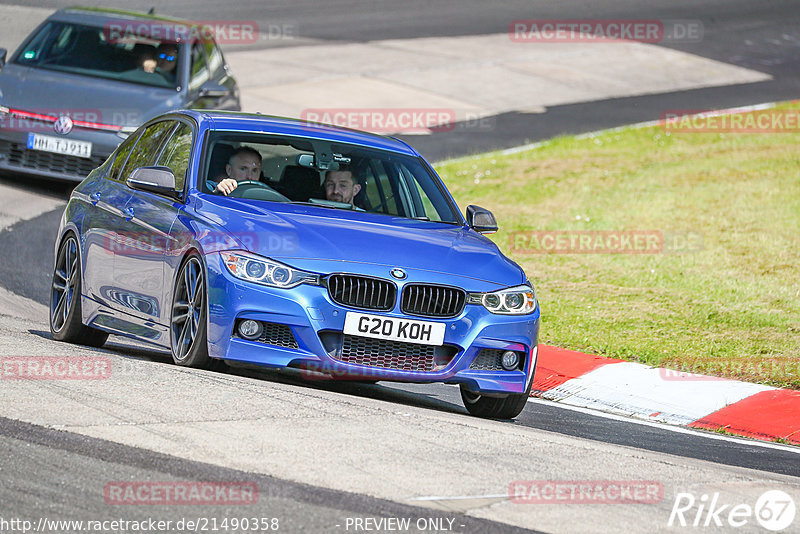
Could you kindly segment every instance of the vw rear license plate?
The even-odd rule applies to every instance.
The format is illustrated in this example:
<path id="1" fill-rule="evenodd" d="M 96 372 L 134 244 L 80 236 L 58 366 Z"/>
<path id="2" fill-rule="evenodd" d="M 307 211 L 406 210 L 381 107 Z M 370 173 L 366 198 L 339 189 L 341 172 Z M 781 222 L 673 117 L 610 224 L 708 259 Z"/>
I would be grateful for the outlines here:
<path id="1" fill-rule="evenodd" d="M 92 142 L 87 142 L 30 133 L 28 136 L 27 148 L 42 151 L 85 158 L 90 158 L 92 150 Z"/>
<path id="2" fill-rule="evenodd" d="M 351 312 L 346 312 L 344 330 L 345 334 L 426 345 L 442 345 L 444 340 L 445 324 L 434 322 L 403 319 L 399 318 Z"/>

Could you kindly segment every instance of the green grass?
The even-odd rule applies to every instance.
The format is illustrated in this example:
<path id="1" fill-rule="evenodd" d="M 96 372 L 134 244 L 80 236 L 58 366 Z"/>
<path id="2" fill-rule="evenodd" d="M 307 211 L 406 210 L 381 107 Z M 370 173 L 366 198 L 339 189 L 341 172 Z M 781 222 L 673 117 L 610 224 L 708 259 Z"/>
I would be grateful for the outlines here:
<path id="1" fill-rule="evenodd" d="M 460 205 L 477 204 L 494 211 L 501 229 L 490 238 L 525 269 L 536 287 L 542 310 L 541 343 L 649 364 L 800 389 L 800 133 L 669 133 L 660 126 L 611 132 L 585 138 L 561 137 L 526 151 L 507 155 L 490 153 L 435 166 Z M 661 231 L 670 250 L 653 254 L 532 254 L 513 251 L 513 233 L 545 230 L 592 231 Z M 692 236 L 692 246 L 681 248 L 680 240 L 681 236 Z M 800 103 L 787 103 L 779 108 L 800 110 Z"/>

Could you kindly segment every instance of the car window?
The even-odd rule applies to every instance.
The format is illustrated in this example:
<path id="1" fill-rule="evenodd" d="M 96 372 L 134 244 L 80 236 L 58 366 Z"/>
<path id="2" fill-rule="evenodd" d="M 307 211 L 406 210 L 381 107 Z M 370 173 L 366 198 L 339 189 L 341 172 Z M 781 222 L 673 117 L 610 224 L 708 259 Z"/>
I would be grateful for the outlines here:
<path id="1" fill-rule="evenodd" d="M 192 145 L 193 135 L 192 128 L 188 125 L 184 123 L 180 124 L 163 149 L 156 165 L 168 167 L 173 173 L 175 177 L 176 191 L 182 191 L 184 187 L 186 173 L 188 168 Z"/>
<path id="2" fill-rule="evenodd" d="M 175 121 L 163 121 L 152 124 L 143 131 L 124 168 L 119 179 L 123 181 L 127 180 L 133 170 L 140 167 L 153 165 L 159 149 L 166 136 L 175 125 Z"/>
<path id="3" fill-rule="evenodd" d="M 433 221 L 457 222 L 458 218 L 454 215 L 453 210 L 438 181 L 434 179 L 418 158 L 345 145 L 334 144 L 330 146 L 333 154 L 339 155 L 341 160 L 350 162 L 347 167 L 361 186 L 362 191 L 354 197 L 354 205 L 365 210 L 395 216 L 425 219 Z"/>
<path id="4" fill-rule="evenodd" d="M 208 81 L 210 77 L 203 47 L 198 43 L 194 43 L 191 52 L 191 73 L 189 87 L 192 88 L 196 88 Z"/>
<path id="5" fill-rule="evenodd" d="M 210 41 L 204 42 L 204 47 L 207 58 L 209 71 L 213 77 L 218 78 L 222 73 L 224 64 L 224 60 L 221 52 L 214 42 Z"/>
<path id="6" fill-rule="evenodd" d="M 218 132 L 211 135 L 203 172 L 208 181 L 197 188 L 205 192 L 212 192 L 220 179 L 226 176 L 250 182 L 230 195 L 248 200 L 311 204 L 331 208 L 456 224 L 460 224 L 462 219 L 440 180 L 419 157 L 360 146 L 313 139 L 309 140 L 260 134 L 238 134 Z M 226 169 L 226 164 L 236 158 L 248 159 L 255 155 L 260 163 L 261 179 L 256 181 L 246 172 L 248 164 L 243 165 L 242 177 L 225 173 L 235 172 L 236 166 Z"/>
<path id="7" fill-rule="evenodd" d="M 119 181 L 123 181 L 121 177 L 122 176 L 121 171 L 125 164 L 131 151 L 135 145 L 139 135 L 131 135 L 122 143 L 116 152 L 112 166 L 107 177 L 112 180 Z"/>
<path id="8" fill-rule="evenodd" d="M 73 26 L 62 26 L 55 36 L 49 49 L 50 55 L 61 55 L 66 53 L 71 44 L 72 44 L 77 40 L 72 38 L 76 32 L 76 28 Z"/>
<path id="9" fill-rule="evenodd" d="M 24 63 L 35 62 L 39 57 L 46 43 L 57 35 L 53 30 L 54 24 L 52 23 L 47 23 L 30 39 L 16 59 L 16 63 Z"/>
<path id="10" fill-rule="evenodd" d="M 364 183 L 364 195 L 368 204 L 372 210 L 387 214 L 397 214 L 397 206 L 392 185 L 381 161 L 372 161 L 362 167 L 361 175 Z"/>
<path id="11" fill-rule="evenodd" d="M 321 180 L 319 171 L 297 165 L 297 158 L 302 155 L 313 157 L 313 146 L 307 141 L 267 137 L 262 137 L 254 139 L 250 136 L 224 136 L 212 141 L 206 165 L 206 187 L 198 188 L 207 192 L 213 189 L 220 179 L 227 177 L 227 165 L 235 154 L 241 151 L 254 151 L 258 154 L 261 165 L 261 177 L 259 181 L 292 199 L 302 198 L 306 201 L 312 194 L 316 195 L 321 189 Z"/>
<path id="12" fill-rule="evenodd" d="M 414 178 L 414 174 L 404 165 L 399 166 L 400 175 L 401 191 L 405 191 L 408 197 L 406 203 L 410 206 L 409 210 L 413 212 L 417 217 L 425 217 L 432 221 L 441 221 L 441 216 L 433 204 L 430 197 L 418 181 Z"/>
<path id="13" fill-rule="evenodd" d="M 14 63 L 42 69 L 62 71 L 81 75 L 167 88 L 176 88 L 175 72 L 179 72 L 179 62 L 175 44 L 144 36 L 116 32 L 108 28 L 63 22 L 51 22 L 41 28 L 14 59 Z M 158 59 L 161 54 L 164 59 Z"/>

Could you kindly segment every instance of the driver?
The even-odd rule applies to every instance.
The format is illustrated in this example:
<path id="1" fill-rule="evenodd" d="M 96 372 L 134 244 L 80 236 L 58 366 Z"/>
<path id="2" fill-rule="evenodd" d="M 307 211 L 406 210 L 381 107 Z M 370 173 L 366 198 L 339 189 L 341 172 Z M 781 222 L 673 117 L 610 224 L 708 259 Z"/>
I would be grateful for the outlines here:
<path id="1" fill-rule="evenodd" d="M 178 48 L 176 44 L 168 43 L 163 43 L 158 46 L 155 59 L 151 58 L 145 59 L 143 66 L 144 71 L 150 73 L 159 73 L 170 82 L 175 81 L 178 52 Z"/>
<path id="2" fill-rule="evenodd" d="M 224 195 L 228 195 L 237 188 L 239 182 L 244 181 L 259 181 L 261 176 L 262 160 L 261 154 L 256 150 L 248 146 L 244 146 L 237 149 L 231 156 L 225 168 L 227 175 L 217 182 L 208 180 L 207 184 L 212 193 L 220 193 Z"/>

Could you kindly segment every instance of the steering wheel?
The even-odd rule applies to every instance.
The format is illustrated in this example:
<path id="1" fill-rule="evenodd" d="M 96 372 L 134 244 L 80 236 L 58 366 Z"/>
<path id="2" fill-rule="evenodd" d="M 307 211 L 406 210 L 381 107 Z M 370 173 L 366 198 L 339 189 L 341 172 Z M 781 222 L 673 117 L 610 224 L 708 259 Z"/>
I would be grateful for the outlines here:
<path id="1" fill-rule="evenodd" d="M 283 195 L 271 187 L 260 181 L 247 180 L 238 182 L 237 188 L 228 195 L 229 197 L 258 200 L 263 200 L 283 202 L 290 202 L 289 198 Z"/>

